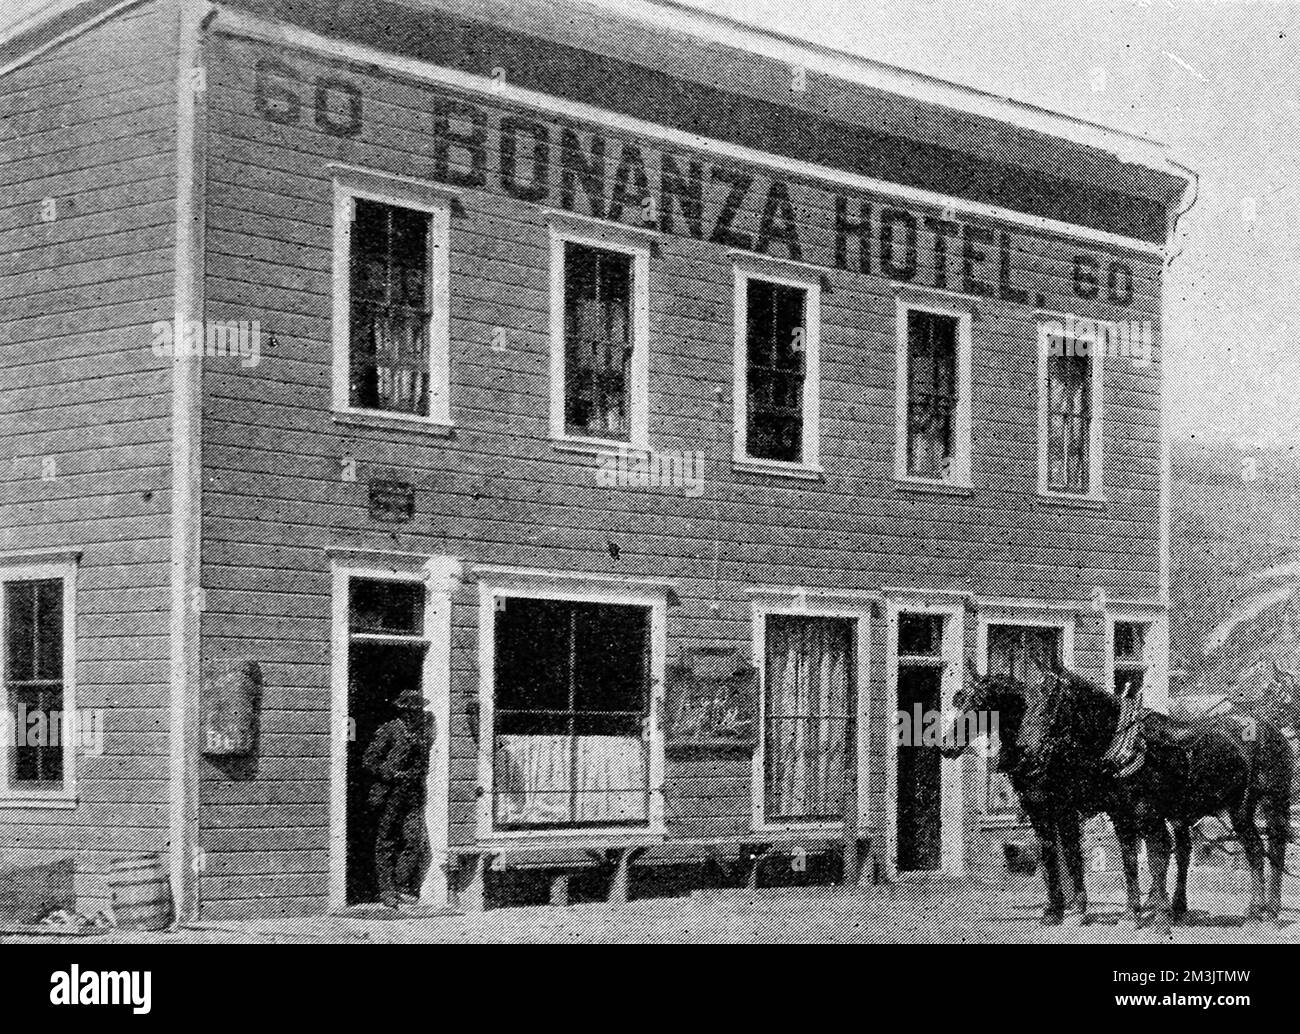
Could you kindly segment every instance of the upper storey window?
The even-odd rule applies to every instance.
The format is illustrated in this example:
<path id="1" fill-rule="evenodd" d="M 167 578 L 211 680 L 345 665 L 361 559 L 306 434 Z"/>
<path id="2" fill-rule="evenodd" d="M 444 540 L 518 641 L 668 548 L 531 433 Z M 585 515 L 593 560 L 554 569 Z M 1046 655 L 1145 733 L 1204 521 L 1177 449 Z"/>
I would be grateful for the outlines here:
<path id="1" fill-rule="evenodd" d="M 348 169 L 336 176 L 335 297 L 335 352 L 334 409 L 351 414 L 382 416 L 449 424 L 449 287 L 450 199 L 408 181 Z"/>
<path id="2" fill-rule="evenodd" d="M 897 337 L 897 410 L 896 476 L 901 480 L 969 487 L 971 477 L 971 313 L 965 308 L 900 300 L 898 304 Z"/>

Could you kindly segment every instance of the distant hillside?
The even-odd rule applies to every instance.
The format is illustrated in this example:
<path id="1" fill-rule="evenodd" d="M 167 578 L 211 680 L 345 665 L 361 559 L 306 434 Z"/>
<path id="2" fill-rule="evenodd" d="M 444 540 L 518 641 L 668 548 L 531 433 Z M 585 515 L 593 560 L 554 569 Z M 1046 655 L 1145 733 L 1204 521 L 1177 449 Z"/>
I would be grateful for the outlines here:
<path id="1" fill-rule="evenodd" d="M 1183 441 L 1173 443 L 1172 464 L 1171 591 L 1171 660 L 1174 693 L 1230 693 L 1244 681 L 1254 682 L 1271 659 L 1292 671 L 1300 671 L 1300 449 L 1256 450 Z"/>

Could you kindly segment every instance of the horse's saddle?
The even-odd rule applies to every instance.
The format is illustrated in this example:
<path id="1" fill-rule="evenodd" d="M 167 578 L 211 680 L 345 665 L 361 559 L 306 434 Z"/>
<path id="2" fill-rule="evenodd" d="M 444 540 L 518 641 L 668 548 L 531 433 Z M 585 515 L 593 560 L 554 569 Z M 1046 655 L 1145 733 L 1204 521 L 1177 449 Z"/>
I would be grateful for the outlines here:
<path id="1" fill-rule="evenodd" d="M 1182 747 L 1189 746 L 1203 736 L 1207 730 L 1204 722 L 1193 723 L 1167 718 L 1162 715 L 1162 720 L 1157 723 L 1148 723 L 1154 725 L 1149 734 L 1160 742 L 1173 746 Z"/>
<path id="2" fill-rule="evenodd" d="M 1121 778 L 1131 775 L 1141 769 L 1146 759 L 1147 749 L 1151 744 L 1184 750 L 1196 743 L 1228 716 L 1216 715 L 1194 721 L 1181 721 L 1143 707 L 1139 699 L 1126 697 L 1121 702 L 1121 711 L 1115 734 L 1104 759 Z"/>

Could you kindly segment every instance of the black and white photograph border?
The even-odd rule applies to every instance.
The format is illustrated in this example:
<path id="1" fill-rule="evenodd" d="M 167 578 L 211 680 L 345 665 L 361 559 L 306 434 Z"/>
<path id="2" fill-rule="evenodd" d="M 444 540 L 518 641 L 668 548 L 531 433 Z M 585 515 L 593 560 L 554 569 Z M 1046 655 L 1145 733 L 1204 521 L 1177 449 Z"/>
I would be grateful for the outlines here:
<path id="1" fill-rule="evenodd" d="M 0 15 L 0 943 L 949 943 L 1251 944 L 1300 942 L 1297 731 L 1300 727 L 1300 375 L 1295 304 L 1300 6 L 1266 2 L 781 0 L 5 0 Z"/>

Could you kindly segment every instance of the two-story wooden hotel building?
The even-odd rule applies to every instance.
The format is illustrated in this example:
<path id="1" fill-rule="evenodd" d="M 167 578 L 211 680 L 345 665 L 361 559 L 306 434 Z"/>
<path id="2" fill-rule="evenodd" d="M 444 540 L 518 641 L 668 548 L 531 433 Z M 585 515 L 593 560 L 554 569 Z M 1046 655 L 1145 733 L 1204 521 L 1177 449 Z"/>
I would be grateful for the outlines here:
<path id="1" fill-rule="evenodd" d="M 432 856 L 423 895 L 471 901 L 519 868 L 600 861 L 618 895 L 656 864 L 763 856 L 794 871 L 856 823 L 866 852 L 889 877 L 976 866 L 1016 809 L 985 759 L 942 762 L 932 746 L 899 742 L 896 720 L 938 710 L 961 682 L 964 660 L 1021 670 L 1037 648 L 1105 681 L 1142 677 L 1157 702 L 1165 684 L 1168 486 L 1162 440 L 1162 271 L 1191 177 L 1150 141 L 668 4 L 525 0 L 91 0 L 54 6 L 0 45 L 0 689 L 12 731 L 0 745 L 0 868 L 75 858 L 80 891 L 93 904 L 111 858 L 141 852 L 165 855 L 183 915 L 319 914 L 373 898 L 359 751 L 398 691 L 418 689 L 435 719 L 425 815 Z M 54 743 L 20 735 L 20 717 L 45 710 L 99 714 L 102 737 Z"/>

